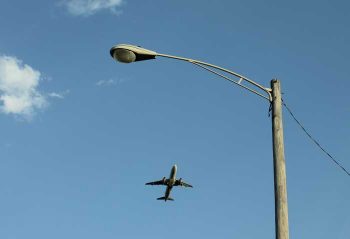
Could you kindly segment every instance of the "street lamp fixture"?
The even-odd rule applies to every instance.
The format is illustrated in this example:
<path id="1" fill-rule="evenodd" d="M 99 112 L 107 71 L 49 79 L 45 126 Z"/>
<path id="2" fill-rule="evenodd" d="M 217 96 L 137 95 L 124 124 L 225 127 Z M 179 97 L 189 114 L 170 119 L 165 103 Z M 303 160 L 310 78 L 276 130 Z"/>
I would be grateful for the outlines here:
<path id="1" fill-rule="evenodd" d="M 147 60 L 151 59 L 155 59 L 157 53 L 153 51 L 149 50 L 136 46 L 125 44 L 120 44 L 111 48 L 110 53 L 113 58 L 118 61 L 124 63 L 131 63 L 131 62 Z"/>
<path id="2" fill-rule="evenodd" d="M 284 149 L 282 114 L 282 103 L 280 81 L 276 80 L 271 80 L 271 88 L 264 87 L 244 76 L 224 68 L 204 62 L 192 59 L 181 57 L 157 53 L 157 52 L 145 49 L 141 47 L 127 44 L 119 44 L 114 46 L 110 50 L 111 56 L 117 61 L 124 63 L 129 63 L 139 61 L 154 59 L 158 56 L 189 62 L 225 79 L 269 101 L 271 107 L 272 115 L 273 156 L 274 172 L 275 213 L 275 225 L 276 239 L 289 239 L 288 211 L 287 196 L 286 175 Z M 236 78 L 234 79 L 231 78 L 224 74 L 228 74 Z"/>

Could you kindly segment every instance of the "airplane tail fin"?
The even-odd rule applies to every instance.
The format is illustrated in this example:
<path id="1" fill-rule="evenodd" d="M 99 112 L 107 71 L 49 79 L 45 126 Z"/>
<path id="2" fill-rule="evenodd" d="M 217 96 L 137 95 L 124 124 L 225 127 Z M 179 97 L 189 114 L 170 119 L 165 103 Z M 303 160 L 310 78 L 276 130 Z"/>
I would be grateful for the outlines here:
<path id="1" fill-rule="evenodd" d="M 167 201 L 167 200 L 174 201 L 174 199 L 169 197 L 167 199 L 164 197 L 160 197 L 156 199 L 158 200 L 162 200 Z"/>

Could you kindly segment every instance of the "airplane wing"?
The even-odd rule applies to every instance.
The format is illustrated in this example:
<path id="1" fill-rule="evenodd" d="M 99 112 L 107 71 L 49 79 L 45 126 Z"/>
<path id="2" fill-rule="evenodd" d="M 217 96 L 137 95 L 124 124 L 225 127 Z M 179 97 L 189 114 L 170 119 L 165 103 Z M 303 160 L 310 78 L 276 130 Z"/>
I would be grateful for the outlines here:
<path id="1" fill-rule="evenodd" d="M 164 180 L 155 181 L 146 183 L 145 185 L 167 185 L 166 182 L 166 180 L 162 179 Z"/>
<path id="2" fill-rule="evenodd" d="M 181 179 L 177 179 L 174 185 L 175 186 L 192 187 L 190 188 L 194 187 L 193 186 L 185 182 Z"/>

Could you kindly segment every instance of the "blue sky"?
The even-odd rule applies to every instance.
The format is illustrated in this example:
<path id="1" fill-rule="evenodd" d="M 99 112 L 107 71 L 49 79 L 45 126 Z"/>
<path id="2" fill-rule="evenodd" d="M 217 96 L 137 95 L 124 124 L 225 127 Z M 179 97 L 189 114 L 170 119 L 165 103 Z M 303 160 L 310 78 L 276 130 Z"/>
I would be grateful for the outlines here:
<path id="1" fill-rule="evenodd" d="M 287 3 L 279 1 L 168 1 L 98 0 L 34 1 L 2 0 L 0 4 L 0 125 L 1 130 L 0 147 L 1 156 L 0 179 L 0 239 L 119 238 L 274 238 L 274 211 L 271 120 L 268 116 L 268 104 L 264 100 L 188 63 L 166 59 L 126 64 L 115 63 L 109 54 L 109 49 L 116 43 L 130 43 L 163 53 L 198 59 L 230 69 L 246 76 L 267 87 L 272 77 L 281 79 L 284 100 L 304 125 L 337 160 L 350 170 L 350 133 L 349 58 L 350 54 L 349 5 L 348 1 L 295 1 Z M 332 163 L 304 134 L 284 110 L 285 153 L 286 157 L 290 232 L 290 238 L 350 238 L 349 177 Z M 193 189 L 175 188 L 172 193 L 175 202 L 164 203 L 154 199 L 163 195 L 165 188 L 144 186 L 145 182 L 168 176 L 171 166 L 176 163 L 178 167 L 178 176 L 194 185 Z"/>

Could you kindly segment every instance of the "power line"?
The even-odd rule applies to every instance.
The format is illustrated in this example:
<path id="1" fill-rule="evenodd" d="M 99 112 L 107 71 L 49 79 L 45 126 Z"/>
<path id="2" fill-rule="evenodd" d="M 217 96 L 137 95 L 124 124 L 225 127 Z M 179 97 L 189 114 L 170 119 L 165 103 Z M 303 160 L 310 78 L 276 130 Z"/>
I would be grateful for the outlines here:
<path id="1" fill-rule="evenodd" d="M 308 132 L 303 126 L 296 118 L 289 107 L 286 104 L 282 99 L 282 103 L 285 107 L 289 113 L 292 117 L 305 133 L 320 149 L 339 167 L 349 176 L 350 176 L 350 173 L 329 153 L 325 150 L 313 136 L 309 133 Z"/>

